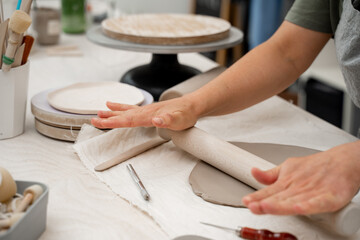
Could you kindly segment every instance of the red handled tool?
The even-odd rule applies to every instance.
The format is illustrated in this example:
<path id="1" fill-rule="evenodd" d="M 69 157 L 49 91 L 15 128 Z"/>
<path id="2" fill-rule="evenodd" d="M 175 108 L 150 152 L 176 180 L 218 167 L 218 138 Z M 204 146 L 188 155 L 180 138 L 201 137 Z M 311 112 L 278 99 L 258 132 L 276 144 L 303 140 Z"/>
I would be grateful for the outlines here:
<path id="1" fill-rule="evenodd" d="M 212 224 L 201 222 L 203 224 L 222 229 L 234 232 L 236 235 L 244 239 L 253 240 L 297 240 L 297 238 L 293 235 L 289 233 L 282 233 L 284 232 L 279 233 L 275 233 L 268 230 L 260 229 L 261 230 L 244 227 L 238 227 L 238 229 L 234 229 L 220 226 Z"/>

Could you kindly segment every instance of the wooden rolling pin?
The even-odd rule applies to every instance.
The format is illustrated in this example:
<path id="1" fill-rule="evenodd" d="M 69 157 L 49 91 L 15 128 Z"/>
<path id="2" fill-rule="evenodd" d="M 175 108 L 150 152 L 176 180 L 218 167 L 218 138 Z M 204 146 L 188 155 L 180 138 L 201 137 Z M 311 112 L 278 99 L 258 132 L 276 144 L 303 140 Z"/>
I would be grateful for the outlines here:
<path id="1" fill-rule="evenodd" d="M 9 23 L 10 34 L 7 48 L 2 60 L 3 60 L 2 69 L 5 72 L 9 71 L 13 62 L 14 62 L 14 57 L 18 46 L 22 41 L 22 35 L 28 28 L 31 24 L 32 20 L 30 16 L 25 12 L 21 10 L 16 10 L 11 17 Z"/>
<path id="2" fill-rule="evenodd" d="M 263 170 L 267 170 L 275 167 L 275 165 L 263 159 L 237 147 L 227 142 L 217 138 L 193 126 L 192 128 L 181 131 L 174 131 L 166 129 L 159 129 L 159 135 L 166 140 L 171 140 L 178 147 L 204 161 L 250 186 L 256 189 L 260 189 L 266 186 L 259 183 L 251 174 L 251 168 L 256 167 Z M 348 205 L 334 213 L 327 213 L 312 215 L 308 217 L 334 233 L 344 236 L 350 236 L 357 232 L 360 227 L 360 207 L 358 204 L 351 202 Z"/>

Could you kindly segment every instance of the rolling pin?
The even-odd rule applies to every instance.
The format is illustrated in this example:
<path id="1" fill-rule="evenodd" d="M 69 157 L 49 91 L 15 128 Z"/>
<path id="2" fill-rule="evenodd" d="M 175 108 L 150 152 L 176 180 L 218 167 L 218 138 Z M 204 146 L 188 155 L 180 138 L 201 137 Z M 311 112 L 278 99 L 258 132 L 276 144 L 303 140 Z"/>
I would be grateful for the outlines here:
<path id="1" fill-rule="evenodd" d="M 158 129 L 159 135 L 166 140 L 171 140 L 178 147 L 200 159 L 248 185 L 258 190 L 266 186 L 259 183 L 251 174 L 251 168 L 256 167 L 263 170 L 268 170 L 277 166 L 259 157 L 237 147 L 229 143 L 203 131 L 194 127 L 181 131 L 174 131 L 166 129 Z M 334 233 L 344 236 L 350 236 L 357 232 L 360 227 L 360 207 L 357 203 L 350 202 L 347 206 L 333 213 L 324 213 L 307 216 L 312 220 Z"/>
<path id="2" fill-rule="evenodd" d="M 2 70 L 5 72 L 9 71 L 13 62 L 14 62 L 14 57 L 18 46 L 22 41 L 22 35 L 28 28 L 31 24 L 32 20 L 30 16 L 25 12 L 21 10 L 16 10 L 11 17 L 9 23 L 10 34 L 5 54 L 3 58 Z"/>

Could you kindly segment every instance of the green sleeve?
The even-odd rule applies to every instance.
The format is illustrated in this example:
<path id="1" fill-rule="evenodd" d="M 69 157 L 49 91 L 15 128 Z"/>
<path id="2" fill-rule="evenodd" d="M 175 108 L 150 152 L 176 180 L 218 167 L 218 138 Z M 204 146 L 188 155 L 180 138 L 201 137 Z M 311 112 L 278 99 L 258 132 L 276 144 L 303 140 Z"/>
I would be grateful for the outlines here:
<path id="1" fill-rule="evenodd" d="M 320 32 L 327 33 L 333 33 L 331 21 L 330 10 L 330 4 L 329 0 L 296 0 L 286 16 L 285 20 L 305 28 Z"/>

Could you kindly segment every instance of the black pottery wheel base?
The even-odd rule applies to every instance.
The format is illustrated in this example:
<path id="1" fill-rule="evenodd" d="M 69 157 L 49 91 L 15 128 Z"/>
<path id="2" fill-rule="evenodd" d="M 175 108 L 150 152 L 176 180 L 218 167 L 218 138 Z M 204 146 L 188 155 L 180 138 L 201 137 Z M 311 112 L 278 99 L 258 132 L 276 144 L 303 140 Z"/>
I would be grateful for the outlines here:
<path id="1" fill-rule="evenodd" d="M 142 89 L 152 94 L 155 101 L 158 101 L 160 96 L 163 92 L 169 88 L 182 82 L 200 73 L 200 71 L 196 69 L 189 66 L 183 65 L 178 62 L 177 54 L 153 54 L 151 62 L 148 64 L 136 67 L 130 70 L 122 77 L 120 81 L 137 87 Z"/>

